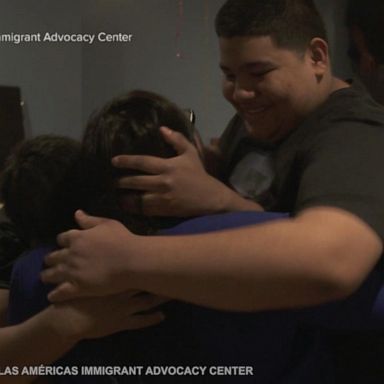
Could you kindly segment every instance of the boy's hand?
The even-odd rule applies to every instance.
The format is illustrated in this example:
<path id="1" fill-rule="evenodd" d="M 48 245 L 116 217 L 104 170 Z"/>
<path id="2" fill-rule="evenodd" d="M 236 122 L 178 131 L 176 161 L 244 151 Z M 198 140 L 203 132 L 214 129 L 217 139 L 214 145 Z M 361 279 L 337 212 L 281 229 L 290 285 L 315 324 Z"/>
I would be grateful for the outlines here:
<path id="1" fill-rule="evenodd" d="M 166 141 L 173 146 L 178 155 L 167 159 L 149 156 L 123 155 L 115 157 L 112 163 L 117 167 L 141 171 L 149 175 L 143 175 L 122 177 L 118 183 L 118 187 L 128 189 L 143 191 L 141 204 L 137 204 L 137 199 L 127 198 L 123 201 L 123 205 L 128 212 L 154 216 L 164 216 L 187 217 L 222 212 L 231 210 L 231 204 L 235 193 L 226 186 L 208 174 L 203 165 L 195 146 L 186 139 L 181 133 L 172 131 L 162 126 L 161 131 Z"/>
<path id="2" fill-rule="evenodd" d="M 129 289 L 135 289 L 134 282 L 134 277 L 129 275 L 130 264 L 131 260 L 127 256 L 127 249 L 134 249 L 136 244 L 139 251 L 142 247 L 142 240 L 146 240 L 146 238 L 131 234 L 122 224 L 117 221 L 89 216 L 81 211 L 77 211 L 75 217 L 82 230 L 71 230 L 58 235 L 58 244 L 63 248 L 46 255 L 45 262 L 48 267 L 41 274 L 42 282 L 57 284 L 56 288 L 48 295 L 49 300 L 57 302 L 78 297 L 103 296 L 123 292 Z"/>

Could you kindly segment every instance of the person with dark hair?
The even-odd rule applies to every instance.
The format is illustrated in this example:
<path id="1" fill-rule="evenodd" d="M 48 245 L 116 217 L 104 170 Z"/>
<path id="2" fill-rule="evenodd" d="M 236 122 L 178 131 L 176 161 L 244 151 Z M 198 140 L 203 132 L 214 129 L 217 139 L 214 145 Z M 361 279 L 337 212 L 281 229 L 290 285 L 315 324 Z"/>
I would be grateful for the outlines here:
<path id="1" fill-rule="evenodd" d="M 100 337 L 119 330 L 136 328 L 155 324 L 162 320 L 162 314 L 137 315 L 137 313 L 157 306 L 162 300 L 136 297 L 134 292 L 88 300 L 76 300 L 63 305 L 53 306 L 43 297 L 35 296 L 36 280 L 33 280 L 34 270 L 36 278 L 42 267 L 44 254 L 55 248 L 55 237 L 60 231 L 73 225 L 73 213 L 79 202 L 76 192 L 80 151 L 80 144 L 72 139 L 48 135 L 44 135 L 22 142 L 9 157 L 2 176 L 1 193 L 8 217 L 13 223 L 1 223 L 1 258 L 0 315 L 8 311 L 8 316 L 1 317 L 0 340 L 0 366 L 5 367 L 10 366 L 19 367 L 20 373 L 23 366 L 51 363 L 70 349 L 81 339 Z M 6 377 L 9 383 L 23 383 L 32 381 L 33 377 L 25 375 Z M 20 285 L 15 285 L 16 277 L 22 270 L 18 269 L 19 265 L 27 266 L 26 280 Z M 14 299 L 24 287 L 29 300 L 15 305 Z M 27 312 L 30 306 L 35 308 L 34 312 Z M 20 319 L 14 322 L 11 315 Z"/>
<path id="2" fill-rule="evenodd" d="M 74 223 L 72 216 L 74 210 L 68 210 L 70 196 L 66 192 L 69 178 L 80 152 L 80 144 L 68 138 L 46 135 L 20 143 L 14 150 L 12 155 L 8 158 L 1 176 L 1 195 L 6 216 L 12 221 L 1 223 L 1 282 L 1 286 L 7 294 L 7 299 L 13 264 L 19 255 L 28 249 L 45 242 L 54 242 L 57 234 L 64 229 L 73 227 Z M 3 311 L 7 306 L 7 300 L 4 300 Z M 62 216 L 65 211 L 66 217 Z"/>
<path id="3" fill-rule="evenodd" d="M 130 229 L 143 233 L 153 233 L 163 228 L 172 226 L 181 220 L 146 218 L 142 215 L 123 215 L 119 206 L 119 197 L 114 190 L 114 179 L 119 175 L 109 161 L 113 155 L 123 153 L 140 153 L 165 157 L 175 156 L 174 148 L 163 140 L 158 130 L 159 125 L 166 124 L 181 132 L 194 143 L 196 138 L 195 130 L 185 114 L 175 105 L 159 95 L 144 91 L 133 91 L 110 102 L 89 120 L 81 149 L 78 143 L 70 139 L 53 136 L 42 136 L 23 142 L 8 160 L 2 179 L 1 191 L 8 217 L 12 220 L 26 242 L 32 249 L 24 254 L 13 267 L 8 313 L 8 322 L 12 327 L 34 321 L 31 331 L 45 322 L 45 318 L 54 317 L 46 297 L 52 286 L 42 286 L 38 276 L 43 267 L 43 255 L 55 248 L 55 236 L 61 231 L 73 225 L 73 215 L 75 207 L 82 207 L 93 212 L 102 212 L 111 217 L 120 218 Z M 139 310 L 146 310 L 154 307 L 165 300 L 147 295 L 130 298 L 131 294 L 111 298 L 111 308 L 117 315 L 126 314 L 126 329 L 153 324 L 161 320 L 162 315 L 157 312 L 145 315 L 134 314 Z M 64 357 L 59 363 L 103 362 L 112 356 L 121 355 L 115 351 L 109 357 L 107 350 L 113 343 L 110 339 L 103 343 L 86 343 Z M 44 356 L 37 354 L 35 363 L 49 362 L 68 351 L 68 344 L 72 346 L 76 343 L 71 338 L 70 343 L 58 343 L 63 349 L 61 354 L 59 347 L 54 348 L 52 355 Z M 128 333 L 124 359 L 125 363 L 133 363 L 132 351 L 144 357 Z M 74 303 L 72 311 L 77 314 L 76 309 L 83 310 L 86 314 L 97 313 L 96 307 L 98 300 L 89 303 Z M 14 357 L 14 349 L 2 355 L 0 362 L 6 364 Z M 86 338 L 89 330 L 80 323 L 79 330 L 75 340 L 82 334 Z M 107 326 L 104 315 L 94 324 L 102 325 L 100 335 Z M 115 321 L 112 313 L 108 324 L 121 325 L 123 321 Z M 65 313 L 71 310 L 69 306 L 61 310 L 56 309 L 56 313 Z M 123 308 L 118 312 L 115 307 L 119 299 Z M 164 356 L 166 350 L 163 345 L 156 345 Z M 20 363 L 32 361 L 21 358 Z M 6 338 L 0 335 L 7 347 Z M 126 304 L 121 301 L 125 296 Z M 116 333 L 119 328 L 112 328 Z M 155 338 L 159 331 L 154 331 Z M 64 335 L 68 332 L 64 327 Z"/>
<path id="4" fill-rule="evenodd" d="M 111 158 L 117 155 L 124 154 L 139 155 L 143 154 L 163 158 L 170 158 L 176 155 L 174 148 L 164 140 L 159 130 L 160 126 L 165 125 L 184 135 L 189 142 L 197 146 L 198 140 L 197 132 L 187 117 L 185 112 L 164 97 L 149 91 L 135 90 L 114 99 L 92 115 L 87 125 L 82 145 L 84 176 L 83 182 L 85 210 L 94 214 L 117 218 L 122 222 L 132 231 L 139 234 L 152 234 L 163 228 L 171 227 L 180 222 L 180 218 L 164 218 L 147 215 L 142 211 L 140 191 L 130 190 L 116 190 L 116 182 L 119 176 L 137 174 L 128 170 L 118 171 L 111 163 Z M 130 208 L 136 208 L 136 214 L 132 215 L 124 214 L 121 207 L 123 203 L 134 205 Z"/>
<path id="5" fill-rule="evenodd" d="M 234 106 L 245 127 L 233 139 L 238 140 L 245 135 L 256 144 L 268 149 L 274 172 L 273 185 L 259 199 L 265 209 L 289 212 L 292 217 L 273 224 L 246 230 L 227 232 L 221 236 L 143 238 L 131 234 L 112 220 L 101 223 L 79 212 L 76 219 L 96 227 L 85 231 L 70 231 L 59 237 L 64 250 L 53 253 L 46 259 L 51 267 L 43 273 L 45 281 L 62 282 L 73 276 L 77 285 L 66 282 L 50 294 L 53 301 L 71 296 L 99 294 L 121 289 L 127 285 L 148 285 L 147 290 L 177 295 L 181 299 L 219 308 L 253 310 L 306 306 L 347 296 L 357 288 L 380 258 L 382 247 L 383 198 L 380 178 L 374 177 L 375 167 L 382 155 L 384 113 L 366 94 L 332 75 L 327 43 L 323 36 L 323 28 L 317 31 L 304 25 L 322 25 L 312 0 L 228 0 L 217 14 L 216 23 L 220 48 L 224 95 Z M 143 210 L 148 214 L 173 215 L 177 206 L 177 215 L 184 216 L 196 211 L 201 213 L 233 210 L 244 199 L 205 172 L 193 146 L 178 133 L 162 127 L 162 133 L 168 143 L 172 143 L 178 155 L 169 159 L 140 156 L 118 156 L 112 161 L 120 169 L 133 169 L 149 175 L 122 177 L 118 185 L 122 188 L 142 190 Z M 69 271 L 66 264 L 81 257 L 85 265 L 93 258 L 97 259 L 104 246 L 110 250 L 111 258 L 101 264 L 104 268 L 84 277 L 82 269 Z M 99 273 L 109 280 L 109 263 L 113 260 L 132 271 L 131 279 L 114 279 L 108 289 L 104 285 L 95 287 L 92 279 Z M 91 251 L 77 250 L 77 238 L 89 242 Z M 250 26 L 232 36 L 232 24 L 236 22 Z M 219 255 L 224 262 L 212 264 L 216 258 L 208 255 Z M 115 250 L 113 244 L 121 246 L 120 237 L 124 242 L 124 249 Z M 287 28 L 277 35 L 285 24 L 290 26 L 287 36 Z M 252 33 L 255 22 L 261 26 Z M 303 42 L 302 48 L 295 42 L 299 39 Z M 151 275 L 153 279 L 135 275 Z M 254 18 L 245 17 L 250 11 Z M 346 177 L 347 172 L 356 177 Z M 64 260 L 61 252 L 69 257 Z M 186 262 L 190 267 L 187 273 Z"/>
<path id="6" fill-rule="evenodd" d="M 144 91 L 133 91 L 111 101 L 90 118 L 83 139 L 81 156 L 77 147 L 62 138 L 40 137 L 25 143 L 11 158 L 5 173 L 3 188 L 5 204 L 9 215 L 38 247 L 23 256 L 14 267 L 11 285 L 9 316 L 9 324 L 20 324 L 48 306 L 46 296 L 52 287 L 43 285 L 39 280 L 39 273 L 42 269 L 43 256 L 53 248 L 54 238 L 57 229 L 65 227 L 73 214 L 73 207 L 78 206 L 97 214 L 101 212 L 108 217 L 117 218 L 130 229 L 142 234 L 155 233 L 175 225 L 180 219 L 146 217 L 142 214 L 131 215 L 123 214 L 120 205 L 120 194 L 115 192 L 115 181 L 121 174 L 112 165 L 109 159 L 118 154 L 144 154 L 169 158 L 175 156 L 175 150 L 160 135 L 159 126 L 165 124 L 185 135 L 191 142 L 195 142 L 195 130 L 183 112 L 175 105 L 159 95 Z M 63 357 L 57 364 L 69 366 L 87 365 L 146 364 L 199 362 L 205 364 L 216 362 L 233 362 L 233 350 L 237 349 L 237 359 L 242 362 L 254 360 L 246 350 L 242 334 L 246 329 L 249 319 L 239 327 L 232 323 L 239 316 L 230 317 L 179 303 L 171 304 L 164 308 L 170 319 L 161 326 L 137 335 L 131 333 L 87 343 L 82 343 Z M 281 218 L 280 214 L 264 213 L 259 217 L 246 214 L 196 219 L 175 229 L 176 233 L 216 230 L 236 226 L 241 226 Z M 273 326 L 267 325 L 269 316 L 259 319 L 262 335 L 267 328 L 281 334 L 283 341 L 273 344 L 268 355 L 275 359 L 275 349 L 292 337 L 293 318 L 284 324 L 273 321 Z M 17 199 L 22 202 L 26 193 L 29 197 L 32 191 L 23 192 L 26 184 L 33 177 L 33 197 L 36 201 L 32 207 L 38 207 L 38 211 L 29 208 L 27 217 L 22 210 L 18 211 Z M 231 348 L 219 349 L 215 342 L 219 335 L 224 335 Z M 36 231 L 32 224 L 39 220 L 39 210 L 52 216 L 46 215 L 46 229 L 43 221 Z M 258 369 L 264 373 L 274 370 L 274 364 Z M 57 207 L 58 202 L 53 196 L 64 201 L 62 207 Z M 202 319 L 208 320 L 210 325 L 200 326 Z M 60 150 L 60 144 L 69 146 L 66 151 Z M 230 324 L 232 329 L 222 330 Z M 262 341 L 269 344 L 269 339 Z M 86 377 L 79 381 L 86 382 Z M 76 382 L 75 378 L 67 381 Z"/>
<path id="7" fill-rule="evenodd" d="M 384 231 L 384 194 L 383 179 L 377 176 L 377 167 L 384 162 L 384 112 L 366 93 L 333 75 L 324 28 L 312 28 L 323 24 L 311 0 L 227 0 L 216 17 L 216 29 L 219 40 L 221 69 L 223 73 L 223 94 L 237 112 L 235 120 L 228 128 L 222 148 L 232 147 L 232 152 L 225 152 L 223 163 L 229 164 L 223 183 L 206 173 L 192 145 L 179 133 L 166 128 L 161 129 L 164 138 L 174 146 L 178 156 L 165 159 L 137 155 L 115 157 L 113 162 L 118 169 L 132 169 L 149 175 L 133 175 L 121 177 L 118 187 L 140 190 L 143 210 L 148 214 L 159 215 L 184 216 L 248 209 L 255 201 L 268 211 L 281 211 L 289 213 L 290 217 L 251 227 L 211 234 L 172 237 L 162 236 L 144 237 L 133 234 L 116 221 L 87 216 L 84 212 L 76 212 L 76 219 L 82 230 L 72 230 L 59 235 L 59 242 L 63 249 L 52 253 L 45 258 L 49 268 L 42 273 L 43 281 L 58 284 L 48 297 L 56 303 L 76 297 L 104 295 L 129 289 L 139 289 L 208 307 L 236 311 L 258 311 L 308 307 L 346 298 L 356 291 L 375 267 L 382 274 L 382 256 Z M 245 163 L 252 172 L 251 199 L 242 197 L 228 186 L 236 166 Z M 266 163 L 271 166 L 265 169 L 271 183 L 260 188 L 259 168 Z M 249 153 L 239 147 L 250 143 L 256 156 L 245 158 Z"/>
<path id="8" fill-rule="evenodd" d="M 370 97 L 332 74 L 327 42 L 324 38 L 323 29 L 315 30 L 307 25 L 322 25 L 312 0 L 228 0 L 215 18 L 220 48 L 220 66 L 223 72 L 223 93 L 235 108 L 239 118 L 244 124 L 243 129 L 237 128 L 231 138 L 232 142 L 239 141 L 244 137 L 265 151 L 272 166 L 272 184 L 254 198 L 267 210 L 290 212 L 291 217 L 244 229 L 205 235 L 169 237 L 145 237 L 134 235 L 114 220 L 101 220 L 77 211 L 76 218 L 83 230 L 74 230 L 60 234 L 59 241 L 64 250 L 51 253 L 46 259 L 50 267 L 43 274 L 44 281 L 59 284 L 49 297 L 54 302 L 76 297 L 99 295 L 135 288 L 202 305 L 229 310 L 250 311 L 306 307 L 347 297 L 358 288 L 381 258 L 384 232 L 384 188 L 375 168 L 384 161 L 384 113 Z M 184 216 L 240 209 L 251 203 L 205 172 L 192 145 L 177 132 L 162 127 L 162 132 L 168 143 L 173 143 L 178 155 L 170 159 L 137 156 L 118 156 L 113 162 L 119 168 L 127 168 L 150 174 L 122 177 L 118 185 L 122 188 L 142 190 L 142 207 L 147 214 Z M 247 24 L 240 32 L 232 28 L 233 24 Z"/>
<path id="9" fill-rule="evenodd" d="M 192 365 L 248 365 L 254 373 L 244 378 L 241 382 L 268 382 L 281 376 L 287 379 L 308 368 L 309 362 L 320 355 L 308 353 L 310 348 L 297 345 L 302 336 L 298 331 L 304 326 L 312 328 L 305 333 L 308 340 L 315 338 L 318 332 L 318 324 L 329 324 L 333 327 L 369 327 L 375 290 L 379 286 L 377 276 L 373 277 L 351 302 L 342 304 L 349 316 L 339 316 L 337 307 L 321 308 L 311 311 L 283 311 L 252 314 L 224 313 L 178 302 L 170 303 L 161 310 L 166 313 L 166 321 L 154 328 L 134 334 L 130 332 L 104 339 L 81 343 L 56 364 L 68 366 L 91 365 L 169 365 L 173 364 Z M 141 91 L 134 91 L 113 100 L 90 118 L 84 135 L 80 160 L 74 162 L 67 159 L 68 167 L 63 167 L 59 160 L 64 152 L 52 150 L 60 143 L 60 139 L 45 138 L 45 142 L 38 138 L 35 146 L 30 141 L 23 150 L 16 153 L 8 169 L 8 183 L 12 180 L 14 196 L 20 199 L 25 184 L 19 181 L 32 171 L 35 180 L 43 179 L 42 187 L 35 181 L 34 187 L 38 201 L 35 205 L 44 212 L 55 212 L 51 195 L 59 195 L 64 192 L 54 186 L 71 184 L 73 191 L 66 189 L 66 210 L 65 220 L 58 217 L 54 227 L 64 226 L 77 204 L 93 213 L 119 219 L 130 229 L 142 234 L 160 234 L 179 235 L 187 233 L 203 233 L 287 218 L 287 214 L 267 212 L 241 212 L 201 217 L 186 221 L 170 229 L 165 229 L 182 220 L 147 218 L 145 222 L 143 215 L 124 215 L 120 207 L 121 193 L 115 191 L 115 181 L 122 174 L 112 166 L 110 160 L 114 155 L 132 153 L 172 158 L 176 152 L 159 134 L 159 126 L 166 123 L 170 128 L 183 134 L 193 143 L 193 128 L 180 110 L 167 100 L 153 93 Z M 11 325 L 21 323 L 48 306 L 46 296 L 52 287 L 43 285 L 38 279 L 44 254 L 52 247 L 40 247 L 25 255 L 15 266 L 12 279 L 9 317 Z M 57 165 L 34 162 L 26 152 L 54 161 L 57 152 Z M 44 169 L 56 168 L 55 176 L 47 180 Z M 86 376 L 77 379 L 67 378 L 66 382 L 88 382 Z M 304 357 L 299 364 L 293 360 L 299 351 Z M 211 382 L 212 377 L 199 378 L 198 382 Z M 31 226 L 26 216 L 20 225 Z M 187 378 L 182 382 L 196 382 L 195 378 Z M 367 299 L 367 304 L 361 305 L 362 298 Z M 148 378 L 139 378 L 140 382 L 147 382 Z M 39 169 L 35 175 L 34 165 L 38 165 Z M 65 172 L 64 184 L 62 176 L 65 169 L 71 172 Z M 42 193 L 48 187 L 51 193 Z M 224 382 L 234 382 L 231 377 Z M 138 378 L 129 378 L 131 383 Z M 38 217 L 37 212 L 30 217 Z"/>
<path id="10" fill-rule="evenodd" d="M 273 1 L 236 0 L 234 1 L 227 1 L 220 9 L 215 20 L 215 28 L 218 38 L 248 37 L 253 36 L 270 36 L 274 43 L 279 47 L 288 49 L 303 53 L 307 48 L 313 38 L 320 38 L 327 42 L 327 33 L 323 22 L 312 0 L 295 0 Z M 293 24 L 295 27 L 294 31 L 292 28 Z"/>
<path id="11" fill-rule="evenodd" d="M 80 152 L 80 144 L 74 140 L 59 136 L 46 135 L 22 142 L 8 159 L 2 175 L 1 194 L 4 201 L 4 208 L 6 214 L 20 232 L 22 238 L 28 244 L 51 242 L 63 228 L 70 228 L 74 226 L 73 216 L 70 207 L 77 206 L 77 202 L 73 202 L 74 194 L 70 192 L 73 182 L 71 178 L 76 167 Z"/>

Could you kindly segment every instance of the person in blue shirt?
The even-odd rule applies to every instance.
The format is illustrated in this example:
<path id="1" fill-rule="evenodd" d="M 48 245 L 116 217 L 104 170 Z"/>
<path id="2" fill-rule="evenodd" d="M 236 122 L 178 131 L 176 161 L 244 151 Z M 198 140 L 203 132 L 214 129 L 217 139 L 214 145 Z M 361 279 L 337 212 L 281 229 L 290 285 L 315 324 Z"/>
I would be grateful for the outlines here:
<path id="1" fill-rule="evenodd" d="M 13 223 L 1 223 L 1 262 L 0 313 L 6 313 L 8 308 L 8 315 L 1 316 L 0 331 L 0 367 L 15 367 L 21 371 L 24 366 L 33 366 L 51 363 L 73 347 L 77 342 L 84 338 L 100 337 L 120 329 L 134 329 L 156 324 L 164 318 L 159 312 L 146 315 L 137 315 L 137 313 L 157 306 L 161 301 L 154 299 L 133 297 L 131 293 L 99 299 L 83 300 L 76 300 L 64 305 L 41 305 L 43 297 L 39 298 L 38 291 L 34 291 L 39 280 L 38 273 L 34 274 L 39 266 L 39 259 L 32 256 L 30 266 L 25 272 L 28 277 L 23 286 L 27 289 L 22 295 L 30 295 L 31 302 L 20 300 L 16 314 L 21 321 L 11 321 L 10 312 L 14 309 L 13 295 L 19 295 L 21 286 L 16 286 L 10 295 L 10 270 L 16 273 L 15 260 L 24 250 L 40 249 L 55 246 L 55 236 L 62 228 L 73 225 L 73 211 L 71 207 L 75 203 L 70 192 L 75 186 L 75 177 L 73 173 L 80 155 L 80 143 L 68 138 L 50 135 L 43 135 L 24 141 L 13 151 L 2 174 L 2 197 L 6 201 L 5 208 Z M 7 383 L 22 383 L 31 382 L 35 379 L 29 375 L 12 376 L 6 375 Z M 29 305 L 33 307 L 34 311 L 23 311 Z M 33 288 L 29 283 L 35 281 Z"/>

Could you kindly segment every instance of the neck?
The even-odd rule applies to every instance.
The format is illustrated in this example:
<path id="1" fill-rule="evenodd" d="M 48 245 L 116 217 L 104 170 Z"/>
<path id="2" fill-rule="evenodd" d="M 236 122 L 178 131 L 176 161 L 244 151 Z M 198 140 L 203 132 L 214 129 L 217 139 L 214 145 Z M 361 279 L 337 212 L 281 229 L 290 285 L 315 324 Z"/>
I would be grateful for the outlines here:
<path id="1" fill-rule="evenodd" d="M 338 90 L 351 87 L 349 86 L 351 85 L 342 80 L 335 77 L 332 77 L 331 81 L 330 90 L 330 94 Z"/>
<path id="2" fill-rule="evenodd" d="M 331 75 L 330 75 L 326 82 L 323 83 L 322 88 L 322 92 L 320 92 L 318 97 L 314 105 L 316 106 L 312 109 L 314 109 L 318 108 L 321 105 L 328 99 L 331 94 L 341 89 L 347 88 L 351 86 L 346 82 Z"/>

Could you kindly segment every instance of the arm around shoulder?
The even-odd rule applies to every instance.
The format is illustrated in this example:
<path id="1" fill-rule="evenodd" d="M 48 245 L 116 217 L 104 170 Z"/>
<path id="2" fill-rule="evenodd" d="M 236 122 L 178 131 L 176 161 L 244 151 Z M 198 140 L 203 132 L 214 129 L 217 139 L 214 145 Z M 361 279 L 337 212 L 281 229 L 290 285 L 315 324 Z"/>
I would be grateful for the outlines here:
<path id="1" fill-rule="evenodd" d="M 151 241 L 143 242 L 139 257 L 130 265 L 136 267 L 137 284 L 144 284 L 140 288 L 179 299 L 206 306 L 229 310 L 250 311 L 303 307 L 315 305 L 343 298 L 354 292 L 377 262 L 382 251 L 382 243 L 376 233 L 360 219 L 346 211 L 330 207 L 318 207 L 305 210 L 296 218 L 277 221 L 245 228 L 212 234 L 158 238 L 156 247 Z"/>
<path id="2" fill-rule="evenodd" d="M 316 207 L 304 210 L 296 218 L 282 219 L 238 229 L 197 235 L 177 236 L 141 236 L 133 235 L 117 221 L 90 217 L 78 211 L 77 219 L 84 230 L 69 231 L 59 236 L 59 243 L 66 248 L 50 254 L 45 260 L 50 267 L 42 273 L 44 281 L 60 285 L 50 295 L 51 300 L 60 301 L 75 297 L 94 295 L 103 295 L 130 289 L 136 289 L 213 308 L 236 311 L 252 311 L 307 307 L 340 299 L 349 295 L 356 290 L 377 262 L 382 252 L 382 242 L 378 235 L 360 218 L 342 209 L 330 207 Z M 105 253 L 111 256 L 105 259 Z M 98 266 L 92 269 L 89 265 Z"/>
<path id="3" fill-rule="evenodd" d="M 28 366 L 46 365 L 51 363 L 59 358 L 72 348 L 78 340 L 71 338 L 69 334 L 62 333 L 63 329 L 58 325 L 57 318 L 50 307 L 22 323 L 16 325 L 0 328 L 0 367 L 11 367 L 18 370 L 19 375 L 9 375 L 5 376 L 9 384 L 21 384 L 34 382 L 37 378 L 32 376 L 20 375 L 22 368 Z"/>

